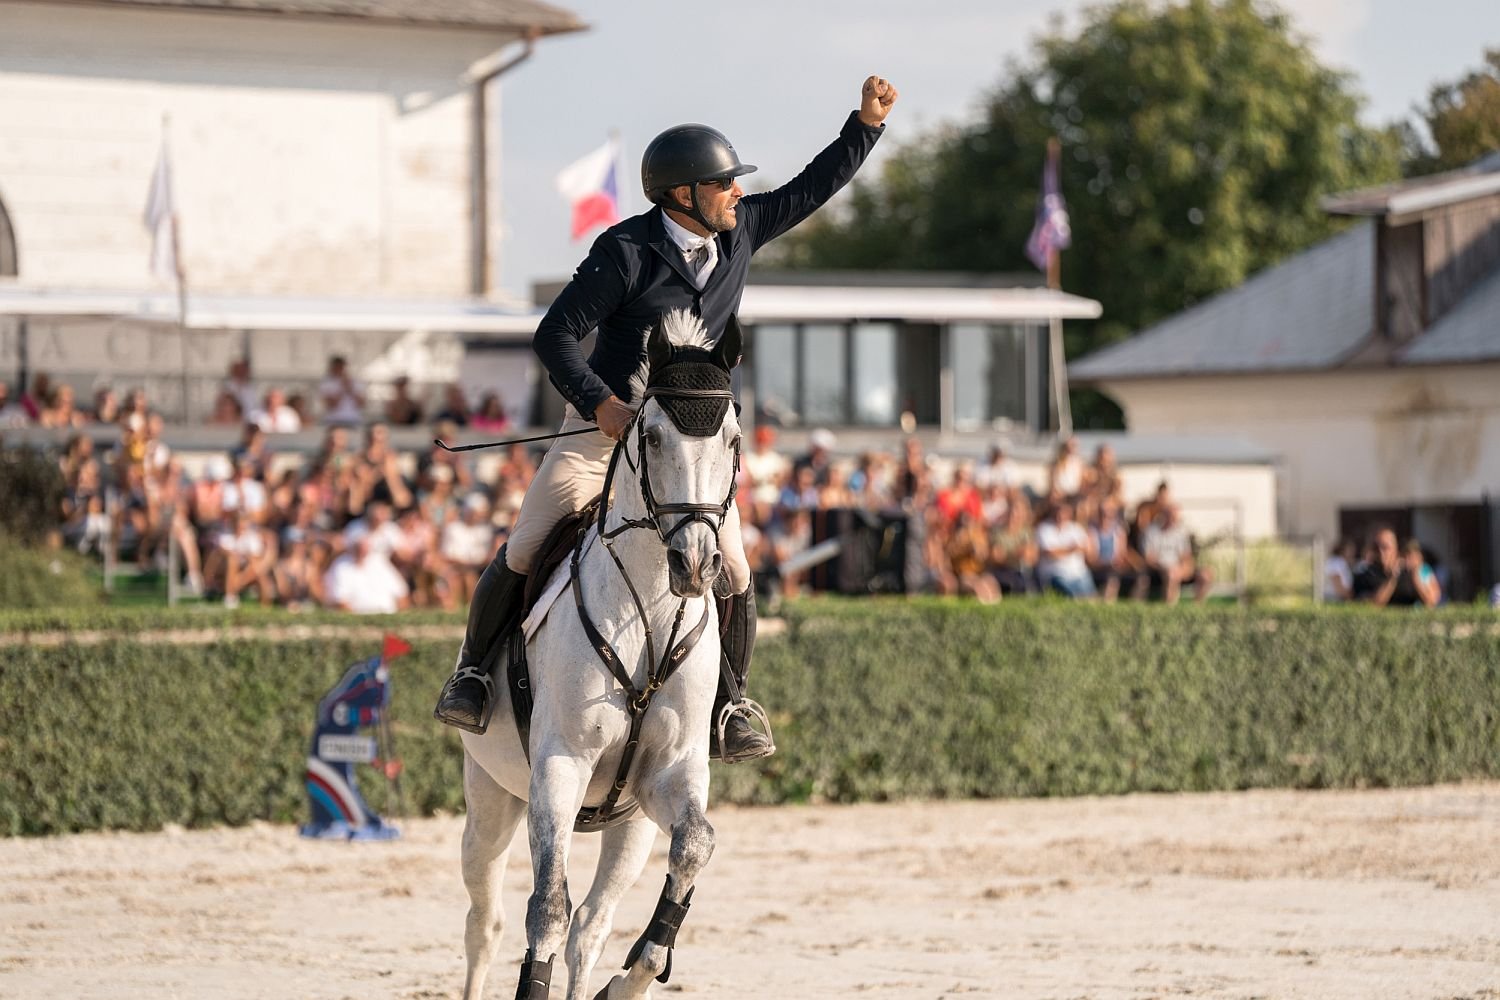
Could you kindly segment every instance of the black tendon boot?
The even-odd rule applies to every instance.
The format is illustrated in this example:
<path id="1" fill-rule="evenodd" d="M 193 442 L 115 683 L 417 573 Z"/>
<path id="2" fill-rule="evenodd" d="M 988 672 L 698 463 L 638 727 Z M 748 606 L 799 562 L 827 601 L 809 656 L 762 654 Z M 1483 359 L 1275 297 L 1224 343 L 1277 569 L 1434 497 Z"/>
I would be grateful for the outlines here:
<path id="1" fill-rule="evenodd" d="M 505 563 L 506 548 L 502 546 L 492 563 L 486 568 L 476 585 L 471 602 L 464 640 L 454 672 L 444 687 L 433 715 L 439 721 L 476 734 L 483 734 L 488 724 L 495 694 L 493 674 L 501 639 L 518 625 L 527 576 L 511 570 Z"/>
<path id="2" fill-rule="evenodd" d="M 762 707 L 744 696 L 756 631 L 756 609 L 753 578 L 743 593 L 718 599 L 721 624 L 721 676 L 712 716 L 713 724 L 710 736 L 710 756 L 731 763 L 768 757 L 775 752 L 769 721 Z M 759 731 L 751 724 L 752 717 L 759 720 L 765 731 Z"/>

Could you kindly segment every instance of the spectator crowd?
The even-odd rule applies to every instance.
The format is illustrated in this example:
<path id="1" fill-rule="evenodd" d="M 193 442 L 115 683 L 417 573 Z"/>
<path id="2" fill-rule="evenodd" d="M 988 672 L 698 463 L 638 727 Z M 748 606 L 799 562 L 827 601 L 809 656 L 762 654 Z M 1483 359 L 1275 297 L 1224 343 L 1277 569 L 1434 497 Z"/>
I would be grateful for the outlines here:
<path id="1" fill-rule="evenodd" d="M 313 455 L 276 458 L 272 441 L 307 425 L 307 415 L 280 389 L 253 392 L 245 363 L 232 364 L 214 407 L 241 429 L 239 445 L 192 477 L 162 439 L 165 424 L 138 389 L 120 401 L 101 389 L 91 410 L 78 409 L 71 389 L 37 376 L 29 393 L 14 403 L 0 382 L 0 427 L 29 423 L 75 430 L 59 460 L 66 485 L 60 532 L 66 545 L 132 559 L 142 570 L 164 566 L 169 543 L 178 548 L 188 590 L 235 606 L 240 600 L 380 613 L 412 606 L 453 609 L 465 605 L 480 572 L 503 541 L 535 472 L 540 453 L 512 445 L 481 482 L 471 458 L 435 447 L 403 458 L 391 446 L 390 427 L 430 423 L 441 438 L 464 426 L 496 433 L 509 429 L 503 405 L 490 393 L 472 410 L 460 386 L 448 386 L 434 412 L 412 396 L 407 378 L 397 379 L 380 422 L 365 424 L 365 388 L 350 377 L 343 359 L 334 357 L 319 388 L 323 442 Z M 792 458 L 777 450 L 775 429 L 761 425 L 742 461 L 738 498 L 747 555 L 762 584 L 791 596 L 808 585 L 803 554 L 813 547 L 815 517 L 820 511 L 853 510 L 905 519 L 909 534 L 907 588 L 992 602 L 1009 596 L 1048 592 L 1079 599 L 1205 599 L 1213 585 L 1166 481 L 1134 508 L 1126 504 L 1114 451 L 1105 443 L 1087 460 L 1072 437 L 1060 442 L 1041 488 L 1022 481 L 1012 460 L 997 446 L 983 462 L 946 463 L 926 454 L 918 438 L 906 438 L 896 454 L 872 450 L 851 461 L 835 460 L 833 434 L 814 430 L 806 454 Z M 1375 532 L 1364 551 L 1347 541 L 1327 563 L 1327 598 L 1429 607 L 1441 600 L 1442 587 L 1414 541 L 1400 548 L 1393 531 Z M 116 424 L 119 441 L 105 453 L 97 453 L 88 425 Z"/>

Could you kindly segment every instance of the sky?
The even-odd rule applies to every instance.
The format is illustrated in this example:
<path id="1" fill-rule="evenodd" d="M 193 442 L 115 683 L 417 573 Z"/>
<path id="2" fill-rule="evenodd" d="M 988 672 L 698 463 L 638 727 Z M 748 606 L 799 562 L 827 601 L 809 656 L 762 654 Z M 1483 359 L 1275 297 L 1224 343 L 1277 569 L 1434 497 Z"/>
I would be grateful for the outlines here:
<path id="1" fill-rule="evenodd" d="M 593 234 L 576 243 L 569 238 L 570 207 L 553 186 L 558 171 L 618 133 L 624 146 L 619 181 L 623 215 L 647 208 L 639 186 L 639 157 L 646 143 L 661 130 L 681 122 L 700 121 L 726 132 L 744 161 L 758 165 L 757 183 L 771 187 L 793 176 L 837 131 L 857 102 L 861 81 L 874 72 L 894 82 L 901 94 L 866 172 L 897 145 L 940 123 L 971 120 L 985 94 L 1001 80 L 1008 60 L 1030 60 L 1034 41 L 1056 16 L 1075 26 L 1090 0 L 787 0 L 686 4 L 664 0 L 550 0 L 578 14 L 591 30 L 541 40 L 533 57 L 501 79 L 502 206 L 501 287 L 526 298 L 533 281 L 566 278 L 586 252 Z M 1350 72 L 1368 100 L 1363 117 L 1372 125 L 1411 116 L 1434 82 L 1452 80 L 1481 65 L 1485 46 L 1500 47 L 1500 0 L 1281 0 L 1324 63 Z"/>

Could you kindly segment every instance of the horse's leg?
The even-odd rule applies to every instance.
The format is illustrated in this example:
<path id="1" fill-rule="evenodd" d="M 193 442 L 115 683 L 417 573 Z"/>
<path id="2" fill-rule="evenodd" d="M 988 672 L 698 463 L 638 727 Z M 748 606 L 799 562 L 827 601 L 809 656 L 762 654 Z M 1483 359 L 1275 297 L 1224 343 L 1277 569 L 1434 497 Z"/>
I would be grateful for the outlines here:
<path id="1" fill-rule="evenodd" d="M 568 944 L 567 955 L 570 982 L 568 1000 L 588 1000 L 587 985 L 609 933 L 617 904 L 624 894 L 639 878 L 648 860 L 657 829 L 656 824 L 647 818 L 637 818 L 603 830 L 599 862 L 590 891 L 575 913 Z"/>
<path id="2" fill-rule="evenodd" d="M 705 816 L 709 772 L 705 758 L 672 767 L 642 800 L 643 809 L 660 826 L 670 826 L 669 874 L 650 925 L 633 947 L 626 961 L 627 974 L 613 979 L 606 990 L 599 995 L 600 1000 L 638 1000 L 647 996 L 652 978 L 665 982 L 670 973 L 671 944 L 687 912 L 687 903 L 697 876 L 710 859 L 715 845 L 715 832 Z"/>
<path id="3" fill-rule="evenodd" d="M 462 872 L 471 903 L 466 920 L 465 940 L 467 971 L 463 1000 L 480 1000 L 484 984 L 503 925 L 501 892 L 510 846 L 516 827 L 525 813 L 526 803 L 501 787 L 465 752 L 464 783 L 467 811 L 462 846 Z"/>
<path id="4" fill-rule="evenodd" d="M 549 752 L 534 759 L 529 798 L 529 840 L 534 873 L 534 888 L 528 904 L 526 929 L 528 949 L 518 1000 L 543 1000 L 552 972 L 551 963 L 564 944 L 572 909 L 567 886 L 567 861 L 573 826 L 591 776 L 594 761 Z"/>

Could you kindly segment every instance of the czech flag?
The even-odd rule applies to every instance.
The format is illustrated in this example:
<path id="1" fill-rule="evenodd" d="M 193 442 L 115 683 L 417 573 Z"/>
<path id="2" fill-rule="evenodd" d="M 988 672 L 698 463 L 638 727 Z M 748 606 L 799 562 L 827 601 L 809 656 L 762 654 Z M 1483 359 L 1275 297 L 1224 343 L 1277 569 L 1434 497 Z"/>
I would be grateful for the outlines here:
<path id="1" fill-rule="evenodd" d="M 617 184 L 619 156 L 619 143 L 612 137 L 607 143 L 563 169 L 556 178 L 557 190 L 572 203 L 571 236 L 575 241 L 592 229 L 608 227 L 620 221 Z"/>

